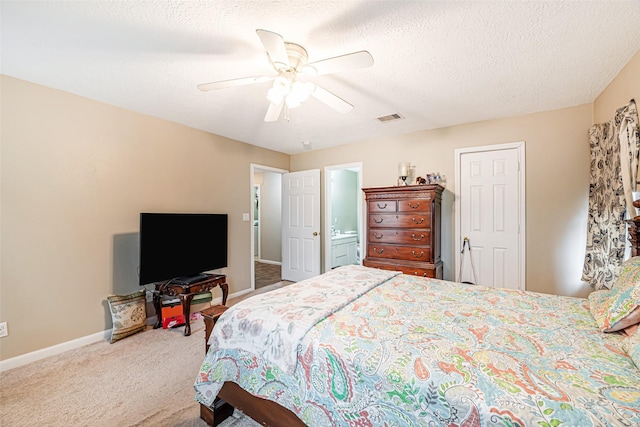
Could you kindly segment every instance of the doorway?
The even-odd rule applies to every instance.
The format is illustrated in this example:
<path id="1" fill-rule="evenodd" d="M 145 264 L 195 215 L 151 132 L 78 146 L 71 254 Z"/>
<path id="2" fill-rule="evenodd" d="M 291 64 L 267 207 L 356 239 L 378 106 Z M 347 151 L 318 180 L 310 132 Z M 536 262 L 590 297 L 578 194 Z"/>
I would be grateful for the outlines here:
<path id="1" fill-rule="evenodd" d="M 512 143 L 461 149 L 455 150 L 456 162 L 456 189 L 455 210 L 456 231 L 455 244 L 455 281 L 467 281 L 486 286 L 524 290 L 525 284 L 525 142 Z"/>
<path id="2" fill-rule="evenodd" d="M 324 199 L 325 203 L 324 224 L 324 272 L 340 266 L 352 264 L 361 264 L 361 246 L 363 241 L 362 212 L 363 195 L 361 190 L 362 186 L 362 162 L 325 167 L 325 194 Z"/>
<path id="3" fill-rule="evenodd" d="M 251 241 L 251 277 L 252 281 L 251 289 L 258 289 L 281 281 L 282 247 L 281 237 L 282 219 L 282 175 L 288 171 L 265 166 L 251 164 L 252 206 L 250 219 L 252 224 Z"/>

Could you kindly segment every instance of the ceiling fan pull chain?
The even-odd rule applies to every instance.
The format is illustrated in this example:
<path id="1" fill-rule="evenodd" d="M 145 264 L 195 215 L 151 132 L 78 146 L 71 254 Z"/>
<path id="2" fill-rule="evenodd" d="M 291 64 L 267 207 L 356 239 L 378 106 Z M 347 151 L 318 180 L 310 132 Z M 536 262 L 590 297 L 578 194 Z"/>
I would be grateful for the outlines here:
<path id="1" fill-rule="evenodd" d="M 285 101 L 284 110 L 284 118 L 286 121 L 290 121 L 289 114 L 289 108 Z"/>

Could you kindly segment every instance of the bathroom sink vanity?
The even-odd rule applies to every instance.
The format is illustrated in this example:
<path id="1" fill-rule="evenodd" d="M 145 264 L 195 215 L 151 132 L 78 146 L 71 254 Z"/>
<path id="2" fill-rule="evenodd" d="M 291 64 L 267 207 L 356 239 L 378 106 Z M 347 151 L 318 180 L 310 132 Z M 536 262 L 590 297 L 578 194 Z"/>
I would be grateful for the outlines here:
<path id="1" fill-rule="evenodd" d="M 332 258 L 331 268 L 335 268 L 341 266 L 353 264 L 357 263 L 357 234 L 337 234 L 331 237 L 332 251 L 331 250 Z"/>

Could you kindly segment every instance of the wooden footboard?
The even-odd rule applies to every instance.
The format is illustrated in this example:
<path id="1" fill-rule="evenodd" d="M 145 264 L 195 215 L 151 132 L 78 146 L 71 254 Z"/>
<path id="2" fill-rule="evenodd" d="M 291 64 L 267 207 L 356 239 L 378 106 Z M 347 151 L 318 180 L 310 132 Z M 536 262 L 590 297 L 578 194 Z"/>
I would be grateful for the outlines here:
<path id="1" fill-rule="evenodd" d="M 215 403 L 213 409 L 201 405 L 201 418 L 206 421 L 209 426 L 216 426 L 230 416 L 233 412 L 234 407 L 264 426 L 285 427 L 290 427 L 294 426 L 303 427 L 307 427 L 294 413 L 274 402 L 253 395 L 241 388 L 238 384 L 231 382 L 225 382 L 218 395 L 221 400 Z"/>

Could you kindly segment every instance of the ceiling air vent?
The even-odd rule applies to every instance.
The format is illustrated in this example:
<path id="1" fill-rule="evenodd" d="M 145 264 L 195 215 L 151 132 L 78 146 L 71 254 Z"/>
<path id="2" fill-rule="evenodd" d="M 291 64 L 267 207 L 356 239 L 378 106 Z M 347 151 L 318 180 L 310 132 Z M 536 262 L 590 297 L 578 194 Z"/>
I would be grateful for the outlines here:
<path id="1" fill-rule="evenodd" d="M 376 119 L 384 123 L 399 120 L 404 118 L 404 117 L 397 113 L 379 117 Z"/>

